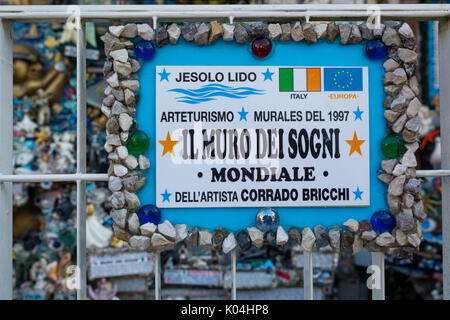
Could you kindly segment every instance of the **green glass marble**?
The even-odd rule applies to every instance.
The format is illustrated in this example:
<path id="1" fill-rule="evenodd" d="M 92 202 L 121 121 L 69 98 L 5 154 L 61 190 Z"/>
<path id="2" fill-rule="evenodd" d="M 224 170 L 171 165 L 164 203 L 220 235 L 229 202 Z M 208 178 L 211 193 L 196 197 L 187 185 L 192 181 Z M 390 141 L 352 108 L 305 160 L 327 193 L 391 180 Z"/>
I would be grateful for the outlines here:
<path id="1" fill-rule="evenodd" d="M 145 153 L 148 149 L 150 144 L 150 140 L 145 132 L 140 130 L 136 130 L 128 139 L 126 142 L 126 146 L 129 154 L 135 155 L 136 156 Z"/>
<path id="2" fill-rule="evenodd" d="M 396 135 L 389 135 L 382 140 L 381 146 L 381 150 L 384 156 L 388 158 L 396 158 L 398 157 L 406 151 L 403 140 L 398 136 Z"/>

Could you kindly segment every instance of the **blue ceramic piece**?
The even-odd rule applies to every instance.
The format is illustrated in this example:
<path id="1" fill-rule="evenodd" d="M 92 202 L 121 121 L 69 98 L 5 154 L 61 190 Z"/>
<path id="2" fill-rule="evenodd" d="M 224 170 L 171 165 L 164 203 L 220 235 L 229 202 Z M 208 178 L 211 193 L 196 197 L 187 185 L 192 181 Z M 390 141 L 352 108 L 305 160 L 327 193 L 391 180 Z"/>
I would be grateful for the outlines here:
<path id="1" fill-rule="evenodd" d="M 366 53 L 368 57 L 372 60 L 378 60 L 383 58 L 387 55 L 388 49 L 388 47 L 379 39 L 375 39 L 367 42 L 366 47 Z"/>
<path id="2" fill-rule="evenodd" d="M 380 233 L 387 232 L 392 232 L 396 225 L 396 221 L 395 217 L 392 213 L 385 211 L 376 211 L 372 216 L 370 220 L 373 230 Z"/>
<path id="3" fill-rule="evenodd" d="M 137 213 L 141 225 L 142 225 L 146 223 L 152 223 L 156 225 L 160 224 L 161 218 L 161 213 L 159 209 L 154 205 L 145 205 L 140 208 Z"/>
<path id="4" fill-rule="evenodd" d="M 263 208 L 261 209 L 260 209 L 256 216 L 256 227 L 260 230 L 264 232 L 271 231 L 276 231 L 277 228 L 279 224 L 279 216 L 277 212 L 272 208 Z"/>
<path id="5" fill-rule="evenodd" d="M 137 57 L 145 61 L 149 61 L 150 60 L 154 57 L 155 53 L 155 47 L 152 42 L 148 41 L 142 40 L 136 44 L 135 49 L 135 53 Z"/>

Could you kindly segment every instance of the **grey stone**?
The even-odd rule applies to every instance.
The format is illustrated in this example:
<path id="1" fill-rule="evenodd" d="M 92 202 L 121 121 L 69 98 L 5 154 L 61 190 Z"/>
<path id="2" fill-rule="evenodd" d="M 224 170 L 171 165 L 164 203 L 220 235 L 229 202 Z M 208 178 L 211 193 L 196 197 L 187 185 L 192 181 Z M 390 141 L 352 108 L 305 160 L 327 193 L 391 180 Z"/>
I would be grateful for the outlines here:
<path id="1" fill-rule="evenodd" d="M 375 231 L 371 230 L 372 231 L 366 231 L 362 232 L 361 237 L 362 240 L 370 241 L 376 238 L 377 235 Z"/>
<path id="2" fill-rule="evenodd" d="M 332 22 L 328 24 L 327 29 L 327 38 L 330 42 L 334 42 L 338 36 L 339 34 L 339 30 L 335 22 Z"/>
<path id="3" fill-rule="evenodd" d="M 116 88 L 119 87 L 119 82 L 117 73 L 113 73 L 110 77 L 108 77 L 106 81 L 112 88 Z"/>
<path id="4" fill-rule="evenodd" d="M 388 27 L 386 27 L 382 37 L 382 41 L 388 46 L 396 47 L 400 47 L 402 44 L 400 37 L 396 30 L 392 28 Z"/>
<path id="5" fill-rule="evenodd" d="M 121 102 L 117 101 L 115 101 L 112 107 L 111 114 L 114 115 L 119 115 L 123 113 L 127 113 L 128 111 L 128 110 Z"/>
<path id="6" fill-rule="evenodd" d="M 114 224 L 113 227 L 114 235 L 120 240 L 128 242 L 129 240 L 132 235 L 128 232 L 125 230 L 121 228 L 116 224 Z"/>
<path id="7" fill-rule="evenodd" d="M 118 177 L 112 176 L 109 177 L 108 186 L 109 190 L 114 191 L 120 191 L 122 187 L 122 179 Z"/>
<path id="8" fill-rule="evenodd" d="M 395 237 L 396 241 L 399 245 L 404 246 L 408 244 L 407 238 L 406 234 L 402 231 L 398 229 L 396 229 L 395 233 Z"/>
<path id="9" fill-rule="evenodd" d="M 124 146 L 120 146 L 116 148 L 116 152 L 118 155 L 119 159 L 123 160 L 127 158 L 128 154 L 128 149 Z"/>
<path id="10" fill-rule="evenodd" d="M 186 237 L 184 241 L 187 246 L 187 247 L 196 248 L 198 247 L 198 244 L 199 232 L 197 227 L 195 227 L 190 231 L 188 232 L 188 236 Z"/>
<path id="11" fill-rule="evenodd" d="M 395 196 L 388 194 L 388 203 L 390 211 L 395 214 L 396 213 L 400 212 L 401 206 L 401 199 L 399 196 Z"/>
<path id="12" fill-rule="evenodd" d="M 412 76 L 409 81 L 409 86 L 415 94 L 417 97 L 419 94 L 419 85 L 416 76 Z"/>
<path id="13" fill-rule="evenodd" d="M 363 39 L 370 40 L 372 40 L 374 37 L 372 29 L 367 26 L 367 23 L 362 23 L 358 25 Z"/>
<path id="14" fill-rule="evenodd" d="M 140 205 L 140 201 L 136 194 L 134 193 L 129 192 L 125 190 L 123 192 L 126 202 L 128 209 L 132 209 L 130 210 L 137 209 Z"/>
<path id="15" fill-rule="evenodd" d="M 343 231 L 342 234 L 342 247 L 343 249 L 351 247 L 353 245 L 354 237 L 354 233 L 353 233 L 349 231 Z"/>
<path id="16" fill-rule="evenodd" d="M 121 36 L 128 38 L 134 38 L 138 35 L 137 26 L 137 25 L 133 23 L 130 23 L 125 25 L 123 30 L 122 31 Z"/>
<path id="17" fill-rule="evenodd" d="M 399 28 L 398 32 L 401 37 L 405 39 L 410 39 L 414 38 L 414 33 L 409 24 L 405 22 L 405 24 L 404 22 L 400 28 Z"/>
<path id="18" fill-rule="evenodd" d="M 269 35 L 269 39 L 271 40 L 275 40 L 279 38 L 281 36 L 282 32 L 282 28 L 281 28 L 280 24 L 269 24 L 268 27 Z"/>
<path id="19" fill-rule="evenodd" d="M 388 86 L 384 86 L 384 90 L 387 94 L 391 96 L 395 96 L 400 92 L 401 88 L 401 86 L 395 85 L 386 85 Z"/>
<path id="20" fill-rule="evenodd" d="M 384 173 L 380 174 L 378 174 L 377 177 L 379 180 L 386 184 L 391 184 L 389 183 L 393 180 L 394 176 L 390 174 Z"/>
<path id="21" fill-rule="evenodd" d="M 136 235 L 134 236 L 133 236 L 129 239 L 129 243 L 132 248 L 139 251 L 146 251 L 150 248 L 151 244 L 151 240 L 149 237 Z"/>
<path id="22" fill-rule="evenodd" d="M 119 89 L 112 89 L 112 91 L 111 92 L 115 99 L 119 100 L 120 101 L 124 101 L 124 91 Z"/>
<path id="23" fill-rule="evenodd" d="M 401 22 L 397 21 L 387 21 L 383 23 L 387 26 L 385 27 L 389 27 L 397 31 L 398 31 L 402 24 Z"/>
<path id="24" fill-rule="evenodd" d="M 111 51 L 110 53 L 110 57 L 114 59 L 114 61 L 124 62 L 124 63 L 128 62 L 128 51 L 125 49 L 118 49 L 120 50 Z"/>
<path id="25" fill-rule="evenodd" d="M 202 23 L 198 28 L 197 32 L 194 37 L 195 41 L 198 46 L 205 46 L 208 42 L 209 35 L 210 31 L 210 25 L 205 23 Z"/>
<path id="26" fill-rule="evenodd" d="M 120 26 L 109 26 L 109 28 L 108 30 L 110 34 L 118 38 L 119 37 L 120 37 L 123 30 L 124 30 L 124 26 L 122 25 L 118 25 Z"/>
<path id="27" fill-rule="evenodd" d="M 302 237 L 302 233 L 299 228 L 295 227 L 291 227 L 288 231 L 288 236 L 290 241 L 295 244 L 300 245 L 301 243 Z"/>
<path id="28" fill-rule="evenodd" d="M 286 42 L 291 40 L 291 28 L 290 23 L 284 23 L 282 24 L 281 25 L 282 33 L 280 37 L 280 40 Z"/>
<path id="29" fill-rule="evenodd" d="M 399 67 L 399 63 L 396 61 L 392 59 L 387 59 L 383 64 L 383 66 L 386 72 L 390 72 L 393 71 Z"/>
<path id="30" fill-rule="evenodd" d="M 143 40 L 150 41 L 155 39 L 155 33 L 153 29 L 154 28 L 151 28 L 149 24 L 138 24 L 137 27 L 138 34 Z"/>
<path id="31" fill-rule="evenodd" d="M 376 28 L 372 29 L 374 37 L 375 38 L 381 38 L 385 30 L 386 26 L 383 24 L 378 25 L 380 26 L 376 26 Z"/>
<path id="32" fill-rule="evenodd" d="M 349 24 L 345 23 L 339 25 L 339 30 L 340 34 L 341 44 L 347 44 L 349 43 L 352 30 L 352 28 Z"/>
<path id="33" fill-rule="evenodd" d="M 393 132 L 397 133 L 397 134 L 401 132 L 403 129 L 408 119 L 405 113 L 403 113 L 395 122 L 392 127 Z"/>
<path id="34" fill-rule="evenodd" d="M 409 231 L 413 229 L 415 225 L 415 221 L 411 210 L 407 209 L 397 214 L 397 226 L 401 231 L 405 232 Z"/>
<path id="35" fill-rule="evenodd" d="M 149 222 L 144 224 L 139 227 L 140 231 L 141 234 L 145 236 L 151 237 L 156 231 L 157 227 L 155 224 Z"/>
<path id="36" fill-rule="evenodd" d="M 426 218 L 423 202 L 422 200 L 414 202 L 414 203 L 412 207 L 412 211 L 415 217 L 421 221 L 424 221 Z"/>
<path id="37" fill-rule="evenodd" d="M 167 29 L 167 31 L 169 38 L 169 43 L 176 45 L 181 34 L 181 30 L 180 29 L 176 23 L 172 23 Z"/>
<path id="38" fill-rule="evenodd" d="M 106 129 L 109 135 L 117 135 L 119 132 L 119 125 L 118 121 L 114 118 L 110 118 L 106 123 Z"/>
<path id="39" fill-rule="evenodd" d="M 303 40 L 304 38 L 303 30 L 300 22 L 298 20 L 293 26 L 291 30 L 291 36 L 292 40 L 297 42 Z"/>
<path id="40" fill-rule="evenodd" d="M 328 27 L 326 23 L 318 23 L 313 25 L 314 29 L 315 33 L 316 31 L 317 38 L 318 40 L 321 39 L 325 38 L 327 35 L 327 27 Z"/>
<path id="41" fill-rule="evenodd" d="M 253 38 L 261 38 L 265 37 L 268 33 L 268 27 L 267 23 L 261 22 L 255 22 L 250 25 L 251 34 Z"/>
<path id="42" fill-rule="evenodd" d="M 399 48 L 398 51 L 398 55 L 401 60 L 405 63 L 415 63 L 417 60 L 418 55 L 417 54 L 415 51 L 403 48 Z"/>
<path id="43" fill-rule="evenodd" d="M 127 220 L 127 213 L 128 213 L 126 209 L 121 209 L 115 210 L 117 209 L 112 209 L 110 213 L 110 215 L 115 224 L 117 224 L 120 228 L 125 229 Z"/>
<path id="44" fill-rule="evenodd" d="M 139 89 L 139 81 L 137 80 L 124 80 L 122 81 L 121 82 L 121 86 L 125 88 L 127 88 L 135 92 Z"/>
<path id="45" fill-rule="evenodd" d="M 221 228 L 217 228 L 219 229 L 214 230 L 212 237 L 212 244 L 215 249 L 220 252 L 222 252 L 222 245 L 225 238 L 227 237 L 228 233 L 225 229 Z M 261 245 L 262 243 L 262 235 L 261 237 Z"/>
<path id="46" fill-rule="evenodd" d="M 389 194 L 395 196 L 400 196 L 403 192 L 403 187 L 406 180 L 406 176 L 402 175 L 393 179 L 391 183 L 389 184 L 388 191 Z"/>
<path id="47" fill-rule="evenodd" d="M 241 44 L 244 43 L 248 42 L 252 39 L 251 38 L 246 28 L 240 23 L 238 23 L 235 27 L 234 31 L 234 35 L 237 43 Z"/>
<path id="48" fill-rule="evenodd" d="M 306 23 L 301 27 L 303 28 L 303 32 L 306 42 L 309 44 L 315 43 L 317 40 L 317 35 L 312 24 Z"/>
<path id="49" fill-rule="evenodd" d="M 228 253 L 235 248 L 236 248 L 237 243 L 234 235 L 232 231 L 231 233 L 227 234 L 229 235 L 224 239 L 222 246 L 223 251 L 226 255 Z"/>
<path id="50" fill-rule="evenodd" d="M 337 227 L 336 227 L 329 230 L 328 235 L 330 246 L 335 250 L 339 250 L 340 248 L 340 237 L 341 237 L 339 228 Z"/>
<path id="51" fill-rule="evenodd" d="M 166 220 L 162 223 L 158 224 L 157 229 L 157 231 L 163 235 L 166 238 L 171 241 L 175 241 L 176 237 L 176 231 L 172 224 L 167 220 Z"/>
<path id="52" fill-rule="evenodd" d="M 222 37 L 224 41 L 233 41 L 234 39 L 234 30 L 235 26 L 232 24 L 223 24 L 222 26 L 224 31 Z"/>
<path id="53" fill-rule="evenodd" d="M 408 193 L 404 193 L 402 199 L 403 197 L 403 205 L 407 208 L 412 208 L 412 207 L 414 203 L 414 196 Z"/>
<path id="54" fill-rule="evenodd" d="M 397 120 L 400 115 L 400 113 L 392 110 L 385 110 L 384 112 L 384 116 L 389 122 L 393 123 Z"/>
<path id="55" fill-rule="evenodd" d="M 405 183 L 404 188 L 405 191 L 417 196 L 421 194 L 421 181 L 418 179 L 410 179 Z"/>
<path id="56" fill-rule="evenodd" d="M 140 230 L 140 222 L 138 217 L 136 213 L 132 213 L 129 217 L 127 223 L 128 221 L 128 230 L 133 234 L 139 234 Z"/>
<path id="57" fill-rule="evenodd" d="M 407 81 L 407 76 L 405 70 L 402 68 L 398 68 L 391 72 L 385 73 L 384 82 L 386 84 L 393 83 L 397 85 L 402 84 Z"/>
<path id="58" fill-rule="evenodd" d="M 391 102 L 390 107 L 392 111 L 398 112 L 402 112 L 405 110 L 407 103 L 406 98 L 401 94 L 400 93 L 398 97 L 397 97 Z M 405 117 L 402 118 L 402 121 L 406 120 L 406 114 Z"/>
<path id="59" fill-rule="evenodd" d="M 415 95 L 414 93 L 408 85 L 404 85 L 401 90 L 401 94 L 404 96 L 408 103 L 415 97 Z"/>
<path id="60" fill-rule="evenodd" d="M 407 166 L 403 164 L 397 164 L 395 168 L 394 169 L 392 174 L 395 176 L 399 176 L 405 174 L 406 170 L 407 170 Z"/>
<path id="61" fill-rule="evenodd" d="M 402 137 L 404 141 L 404 142 L 408 143 L 412 143 L 418 141 L 419 137 L 419 133 L 415 132 L 405 129 L 402 132 Z"/>
<path id="62" fill-rule="evenodd" d="M 165 27 L 166 26 L 159 26 L 156 30 L 156 44 L 158 48 L 159 48 L 169 43 L 169 35 Z"/>
<path id="63" fill-rule="evenodd" d="M 349 229 L 349 230 L 353 232 L 357 232 L 359 227 L 359 222 L 354 219 L 347 219 L 349 220 L 345 221 L 343 225 Z"/>
<path id="64" fill-rule="evenodd" d="M 363 241 L 359 235 L 357 234 L 356 233 L 352 247 L 352 255 L 355 255 L 362 251 L 363 247 Z"/>
<path id="65" fill-rule="evenodd" d="M 212 234 L 206 229 L 202 229 L 204 230 L 199 231 L 199 246 L 204 247 L 211 247 L 212 245 Z"/>
<path id="66" fill-rule="evenodd" d="M 135 102 L 135 95 L 132 90 L 126 89 L 125 89 L 124 93 L 125 103 L 128 105 L 133 105 Z"/>
<path id="67" fill-rule="evenodd" d="M 126 113 L 121 113 L 119 116 L 119 124 L 120 128 L 124 131 L 128 131 L 133 123 L 133 119 Z"/>
<path id="68" fill-rule="evenodd" d="M 415 155 L 413 151 L 406 151 L 402 158 L 401 163 L 404 165 L 408 167 L 416 167 L 417 165 L 417 161 Z"/>
<path id="69" fill-rule="evenodd" d="M 188 235 L 188 229 L 186 224 L 176 224 L 175 226 L 176 234 L 176 238 L 175 242 L 178 243 L 184 240 Z"/>
<path id="70" fill-rule="evenodd" d="M 381 165 L 383 170 L 387 173 L 392 173 L 395 166 L 398 162 L 397 159 L 388 159 L 386 160 L 382 160 Z"/>
<path id="71" fill-rule="evenodd" d="M 289 238 L 288 235 L 282 227 L 283 226 L 278 226 L 277 230 L 276 239 L 276 244 L 279 245 L 283 246 L 284 245 L 288 242 Z"/>
<path id="72" fill-rule="evenodd" d="M 112 70 L 112 61 L 108 59 L 107 59 L 104 64 L 103 69 L 103 74 L 105 78 Z M 109 93 L 108 94 L 105 90 L 105 95 L 108 95 Z M 107 86 L 107 88 L 112 88 L 109 86 Z"/>
<path id="73" fill-rule="evenodd" d="M 159 251 L 172 247 L 173 245 L 175 243 L 165 238 L 162 234 L 158 233 L 154 233 L 151 238 L 151 243 L 152 249 L 156 251 Z"/>
<path id="74" fill-rule="evenodd" d="M 410 118 L 415 117 L 418 113 L 422 105 L 417 97 L 415 98 L 409 102 L 406 112 L 408 117 Z"/>
<path id="75" fill-rule="evenodd" d="M 136 157 L 132 155 L 128 155 L 124 160 L 124 163 L 128 169 L 133 170 L 138 166 L 138 163 Z"/>
<path id="76" fill-rule="evenodd" d="M 359 28 L 358 25 L 354 24 L 353 24 L 351 28 L 351 33 L 349 41 L 349 43 L 353 43 L 352 44 L 360 42 L 362 39 L 361 33 Z"/>
<path id="77" fill-rule="evenodd" d="M 139 155 L 138 162 L 139 163 L 139 167 L 141 170 L 145 170 L 149 168 L 150 168 L 150 162 L 148 158 L 142 155 Z"/>
<path id="78" fill-rule="evenodd" d="M 416 234 L 409 234 L 407 238 L 409 244 L 416 248 L 419 247 L 421 241 L 418 235 Z"/>
<path id="79" fill-rule="evenodd" d="M 385 232 L 381 234 L 376 238 L 376 244 L 381 247 L 386 247 L 391 245 L 395 242 L 395 238 L 388 232 Z"/>
<path id="80" fill-rule="evenodd" d="M 185 41 L 190 42 L 194 41 L 195 35 L 197 32 L 197 28 L 195 24 L 193 23 L 186 23 L 182 26 L 181 31 L 182 35 Z"/>
<path id="81" fill-rule="evenodd" d="M 316 240 L 316 247 L 319 249 L 325 247 L 329 245 L 329 241 L 328 236 L 326 230 L 323 226 L 319 225 L 316 225 L 314 228 L 314 233 Z"/>
<path id="82" fill-rule="evenodd" d="M 115 164 L 113 168 L 114 172 L 115 175 L 119 177 L 123 177 L 124 176 L 128 173 L 128 169 L 124 166 L 119 164 Z"/>
<path id="83" fill-rule="evenodd" d="M 242 230 L 237 234 L 236 238 L 238 246 L 241 251 L 246 251 L 250 249 L 252 244 L 251 241 L 251 239 L 249 235 L 246 231 Z"/>

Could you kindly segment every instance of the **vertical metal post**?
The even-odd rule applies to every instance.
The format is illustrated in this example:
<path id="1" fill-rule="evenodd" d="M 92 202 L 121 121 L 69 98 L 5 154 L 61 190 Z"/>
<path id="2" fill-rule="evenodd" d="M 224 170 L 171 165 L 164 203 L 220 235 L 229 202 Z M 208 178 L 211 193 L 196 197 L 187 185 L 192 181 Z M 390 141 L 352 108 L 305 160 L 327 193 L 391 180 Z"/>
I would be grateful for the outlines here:
<path id="1" fill-rule="evenodd" d="M 310 251 L 305 251 L 303 252 L 304 262 L 303 274 L 304 286 L 304 300 L 313 300 L 313 271 L 312 254 L 312 250 Z"/>
<path id="2" fill-rule="evenodd" d="M 381 277 L 380 282 L 380 288 L 373 288 L 372 291 L 372 300 L 385 300 L 385 259 L 384 252 L 372 252 L 372 265 L 377 266 L 380 272 L 379 275 Z"/>
<path id="3" fill-rule="evenodd" d="M 450 141 L 448 141 L 450 133 L 450 65 L 447 60 L 450 54 L 450 20 L 439 21 L 439 32 L 438 36 L 439 46 L 439 76 L 440 98 L 440 121 L 442 157 L 441 162 L 441 169 L 450 169 Z M 442 177 L 442 209 L 443 255 L 443 294 L 445 300 L 450 300 L 450 177 Z"/>
<path id="4" fill-rule="evenodd" d="M 77 97 L 77 173 L 86 173 L 86 66 L 85 43 L 85 25 L 84 21 L 77 21 Z M 77 299 L 82 300 L 86 299 L 86 283 L 87 279 L 86 270 L 86 181 L 77 180 L 77 262 L 80 272 L 80 287 L 77 291 Z"/>
<path id="5" fill-rule="evenodd" d="M 154 253 L 154 265 L 155 285 L 155 300 L 161 300 L 161 268 L 160 257 L 160 253 L 159 251 Z"/>
<path id="6" fill-rule="evenodd" d="M 231 253 L 231 260 L 232 266 L 231 270 L 232 278 L 231 296 L 231 300 L 236 300 L 236 266 L 237 260 L 236 253 L 236 249 L 233 249 Z"/>
<path id="7" fill-rule="evenodd" d="M 1 19 L 0 22 L 0 71 L 1 75 L 0 80 L 0 142 L 1 149 L 0 160 L 0 174 L 12 174 L 13 170 L 13 103 L 12 105 L 13 97 L 13 62 L 12 49 L 13 45 L 12 36 L 12 22 Z M 0 182 L 0 285 L 0 300 L 12 299 L 13 294 L 12 287 L 13 264 L 12 261 L 13 214 L 12 209 L 13 205 L 12 186 L 12 182 Z"/>

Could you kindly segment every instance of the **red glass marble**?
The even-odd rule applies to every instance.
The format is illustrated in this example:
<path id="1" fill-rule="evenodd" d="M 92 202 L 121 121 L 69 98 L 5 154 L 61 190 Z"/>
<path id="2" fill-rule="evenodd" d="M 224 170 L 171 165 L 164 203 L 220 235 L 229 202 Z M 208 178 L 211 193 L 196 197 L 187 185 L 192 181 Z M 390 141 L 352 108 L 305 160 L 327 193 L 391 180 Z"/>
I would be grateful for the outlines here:
<path id="1" fill-rule="evenodd" d="M 266 38 L 258 38 L 252 41 L 252 51 L 255 56 L 261 58 L 266 57 L 270 53 L 272 49 L 272 45 L 271 40 L 270 40 Z"/>

